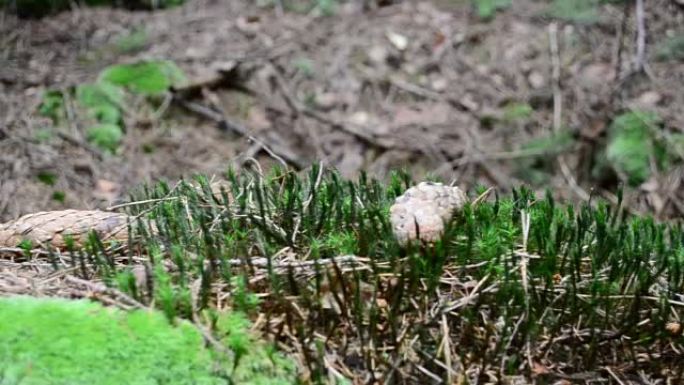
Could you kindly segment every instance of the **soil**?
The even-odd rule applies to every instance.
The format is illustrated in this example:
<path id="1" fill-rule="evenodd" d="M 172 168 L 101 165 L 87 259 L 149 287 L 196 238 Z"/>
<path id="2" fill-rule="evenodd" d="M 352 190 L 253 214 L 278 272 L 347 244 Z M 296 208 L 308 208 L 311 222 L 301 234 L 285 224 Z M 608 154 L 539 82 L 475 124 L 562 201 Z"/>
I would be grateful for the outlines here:
<path id="1" fill-rule="evenodd" d="M 662 117 L 667 132 L 684 132 L 684 62 L 654 60 L 655 45 L 682 30 L 684 15 L 673 1 L 649 0 L 646 10 L 646 72 L 633 72 L 638 23 L 632 5 L 603 5 L 597 22 L 585 25 L 553 20 L 545 16 L 546 2 L 521 0 L 489 21 L 479 20 L 468 1 L 397 1 L 364 9 L 360 2 L 340 3 L 333 16 L 260 7 L 253 1 L 193 0 L 178 8 L 151 12 L 100 8 L 81 8 L 36 20 L 23 20 L 0 14 L 0 222 L 38 210 L 73 208 L 104 208 L 127 197 L 127 193 L 141 183 L 176 179 L 197 173 L 220 174 L 230 167 L 267 167 L 280 163 L 303 170 L 314 161 L 337 168 L 343 176 L 353 178 L 363 170 L 384 179 L 392 169 L 408 169 L 417 181 L 434 174 L 467 189 L 478 185 L 495 186 L 504 191 L 527 181 L 540 191 L 549 188 L 562 198 L 579 200 L 596 195 L 612 199 L 620 176 L 597 177 L 591 172 L 614 114 L 632 108 L 652 110 Z M 125 141 L 115 155 L 105 154 L 86 143 L 83 125 L 76 120 L 58 128 L 37 113 L 45 90 L 63 89 L 96 79 L 101 70 L 111 64 L 152 58 L 174 60 L 186 73 L 192 86 L 183 88 L 158 111 L 133 107 L 127 112 Z M 628 205 L 634 212 L 651 212 L 664 219 L 684 213 L 683 168 L 656 175 L 627 194 Z M 529 153 L 523 149 L 532 139 L 548 137 L 554 128 L 554 57 L 550 42 L 557 42 L 561 124 L 572 132 L 575 145 L 561 156 Z M 120 49 L 120 42 L 135 31 L 144 31 L 145 41 L 134 49 Z M 531 105 L 524 118 L 510 117 L 512 105 Z M 46 130 L 52 134 L 46 139 L 38 135 Z"/>

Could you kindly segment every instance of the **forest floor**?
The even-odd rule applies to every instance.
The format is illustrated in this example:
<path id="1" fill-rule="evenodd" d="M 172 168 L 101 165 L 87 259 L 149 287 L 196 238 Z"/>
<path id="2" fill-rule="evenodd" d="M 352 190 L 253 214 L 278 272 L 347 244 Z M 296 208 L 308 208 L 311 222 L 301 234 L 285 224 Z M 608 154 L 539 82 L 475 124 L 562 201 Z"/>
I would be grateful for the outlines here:
<path id="1" fill-rule="evenodd" d="M 252 1 L 193 0 L 178 8 L 149 12 L 102 8 L 73 10 L 38 20 L 20 20 L 8 15 L 0 15 L 0 222 L 37 210 L 69 208 L 103 208 L 123 199 L 132 186 L 162 179 L 173 180 L 196 173 L 217 174 L 255 159 L 265 167 L 280 161 L 301 170 L 316 161 L 337 168 L 344 177 L 356 177 L 362 169 L 383 179 L 391 169 L 406 168 L 419 180 L 429 173 L 467 188 L 477 185 L 497 186 L 504 191 L 526 181 L 538 189 L 551 188 L 561 198 L 577 200 L 599 195 L 611 199 L 621 175 L 597 175 L 596 168 L 609 126 L 618 113 L 635 109 L 655 112 L 663 120 L 663 131 L 681 133 L 684 129 L 684 63 L 679 60 L 655 60 L 662 42 L 681 32 L 684 14 L 669 0 L 648 1 L 644 20 L 646 72 L 632 72 L 638 62 L 639 21 L 632 6 L 603 5 L 592 20 L 571 21 L 549 16 L 549 3 L 523 0 L 497 13 L 491 21 L 480 20 L 467 1 L 402 2 L 365 11 L 351 3 L 339 3 L 333 15 L 259 7 Z M 106 154 L 86 143 L 84 128 L 76 120 L 58 128 L 37 112 L 45 92 L 95 80 L 101 70 L 111 64 L 152 58 L 173 60 L 187 74 L 190 84 L 155 112 L 130 108 L 125 115 L 125 140 L 115 154 Z M 655 168 L 649 179 L 627 193 L 628 207 L 666 217 L 681 215 L 684 208 L 681 164 L 664 172 Z M 569 132 L 570 145 L 557 152 L 552 140 L 562 130 Z"/>

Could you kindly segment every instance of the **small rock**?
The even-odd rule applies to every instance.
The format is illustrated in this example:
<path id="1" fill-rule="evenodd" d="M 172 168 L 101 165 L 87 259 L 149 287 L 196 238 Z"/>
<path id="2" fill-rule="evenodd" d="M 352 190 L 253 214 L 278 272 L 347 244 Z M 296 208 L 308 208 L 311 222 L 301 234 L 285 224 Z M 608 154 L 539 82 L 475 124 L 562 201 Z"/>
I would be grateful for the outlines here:
<path id="1" fill-rule="evenodd" d="M 360 125 L 362 126 L 367 125 L 371 122 L 371 118 L 370 114 L 364 111 L 358 111 L 349 116 L 349 122 L 353 124 Z"/>
<path id="2" fill-rule="evenodd" d="M 467 93 L 459 100 L 460 104 L 471 112 L 476 111 L 480 108 L 480 105 L 475 98 L 473 94 Z"/>
<path id="3" fill-rule="evenodd" d="M 446 186 L 440 183 L 424 182 L 410 188 L 402 195 L 396 199 L 390 210 L 390 220 L 394 234 L 400 244 L 404 245 L 410 241 L 414 241 L 419 237 L 422 242 L 433 242 L 439 239 L 442 235 L 445 225 L 456 211 L 460 210 L 468 200 L 461 188 Z"/>
<path id="4" fill-rule="evenodd" d="M 445 91 L 448 86 L 449 83 L 447 79 L 443 77 L 436 77 L 431 80 L 431 87 L 434 91 L 438 92 L 442 92 Z"/>
<path id="5" fill-rule="evenodd" d="M 338 95 L 332 92 L 317 92 L 316 95 L 315 102 L 317 107 L 323 110 L 329 110 L 334 108 L 337 104 L 339 100 Z"/>
<path id="6" fill-rule="evenodd" d="M 408 39 L 407 37 L 397 33 L 393 32 L 387 32 L 386 36 L 395 48 L 401 51 L 405 50 L 408 46 Z"/>
<path id="7" fill-rule="evenodd" d="M 368 57 L 370 61 L 376 64 L 383 64 L 387 60 L 388 54 L 387 50 L 384 46 L 376 45 L 370 48 L 367 53 Z"/>
<path id="8" fill-rule="evenodd" d="M 643 108 L 655 107 L 660 103 L 662 99 L 662 95 L 655 91 L 648 91 L 643 93 L 639 96 L 637 101 L 639 105 Z"/>
<path id="9" fill-rule="evenodd" d="M 542 88 L 545 84 L 545 79 L 543 75 L 538 72 L 534 71 L 530 73 L 528 77 L 528 81 L 530 85 L 533 89 L 538 89 Z"/>

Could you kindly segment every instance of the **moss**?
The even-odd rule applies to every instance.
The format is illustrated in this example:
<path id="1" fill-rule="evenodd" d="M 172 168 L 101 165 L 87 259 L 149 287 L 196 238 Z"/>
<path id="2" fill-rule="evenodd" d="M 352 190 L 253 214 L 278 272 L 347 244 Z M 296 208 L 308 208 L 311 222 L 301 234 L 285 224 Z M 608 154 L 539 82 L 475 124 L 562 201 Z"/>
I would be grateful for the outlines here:
<path id="1" fill-rule="evenodd" d="M 226 384 L 229 376 L 234 384 L 288 384 L 293 382 L 294 365 L 276 352 L 258 341 L 249 331 L 249 321 L 237 315 L 223 315 L 226 320 L 240 319 L 244 322 L 228 322 L 229 327 L 222 329 L 229 347 L 241 349 L 238 365 L 231 362 L 218 362 L 221 356 L 204 347 L 202 337 L 192 325 L 184 321 L 173 327 L 161 313 L 144 311 L 126 312 L 101 306 L 93 302 L 56 299 L 41 299 L 29 297 L 14 297 L 0 300 L 0 381 L 2 385 L 33 385 L 126 384 L 135 385 Z M 220 377 L 214 369 L 221 370 L 228 374 Z"/>
<path id="2" fill-rule="evenodd" d="M 202 336 L 189 324 L 183 322 L 176 327 L 171 326 L 162 315 L 154 312 L 135 311 L 130 313 L 104 308 L 92 302 L 17 297 L 0 300 L 0 362 L 3 384 L 71 384 L 218 384 L 223 382 L 211 373 L 212 361 L 210 352 L 202 347 Z"/>

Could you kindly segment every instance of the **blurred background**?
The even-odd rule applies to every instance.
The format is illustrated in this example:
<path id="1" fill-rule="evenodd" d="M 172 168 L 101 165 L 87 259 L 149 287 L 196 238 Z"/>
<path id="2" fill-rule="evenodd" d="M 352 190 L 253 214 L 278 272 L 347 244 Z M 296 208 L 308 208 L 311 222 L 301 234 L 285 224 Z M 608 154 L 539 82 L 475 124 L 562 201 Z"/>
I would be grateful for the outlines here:
<path id="1" fill-rule="evenodd" d="M 69 208 L 103 208 L 127 198 L 127 192 L 144 182 L 175 179 L 198 173 L 221 174 L 229 167 L 267 169 L 279 163 L 300 171 L 317 162 L 336 168 L 346 178 L 355 178 L 362 172 L 384 179 L 390 170 L 405 169 L 417 179 L 440 179 L 467 188 L 493 186 L 503 193 L 523 183 L 568 200 L 616 199 L 616 191 L 623 185 L 628 209 L 636 213 L 652 213 L 661 219 L 683 216 L 684 208 L 684 2 L 680 0 L 438 0 L 427 1 L 317 0 L 0 0 L 0 205 L 0 222 L 37 210 Z"/>

